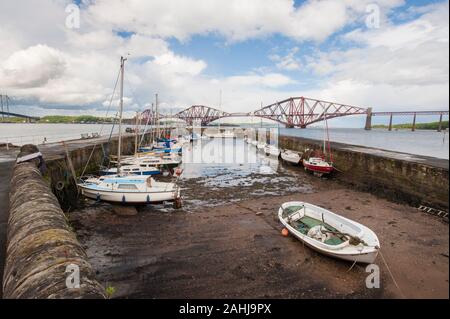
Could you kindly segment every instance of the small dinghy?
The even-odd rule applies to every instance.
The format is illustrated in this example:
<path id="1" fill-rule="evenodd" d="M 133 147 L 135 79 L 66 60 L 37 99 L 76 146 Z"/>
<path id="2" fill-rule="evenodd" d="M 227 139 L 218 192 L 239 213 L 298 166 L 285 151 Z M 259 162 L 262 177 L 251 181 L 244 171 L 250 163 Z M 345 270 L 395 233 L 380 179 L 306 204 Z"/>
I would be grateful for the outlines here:
<path id="1" fill-rule="evenodd" d="M 283 150 L 280 155 L 281 155 L 281 157 L 284 161 L 297 165 L 301 162 L 302 154 L 298 152 L 296 152 L 289 150 Z"/>
<path id="2" fill-rule="evenodd" d="M 285 202 L 280 208 L 278 214 L 279 219 L 289 232 L 309 246 L 317 251 L 329 256 L 354 262 L 365 263 L 373 263 L 377 256 L 380 246 L 379 240 L 374 232 L 368 228 L 356 222 L 331 212 L 323 208 L 304 202 Z"/>

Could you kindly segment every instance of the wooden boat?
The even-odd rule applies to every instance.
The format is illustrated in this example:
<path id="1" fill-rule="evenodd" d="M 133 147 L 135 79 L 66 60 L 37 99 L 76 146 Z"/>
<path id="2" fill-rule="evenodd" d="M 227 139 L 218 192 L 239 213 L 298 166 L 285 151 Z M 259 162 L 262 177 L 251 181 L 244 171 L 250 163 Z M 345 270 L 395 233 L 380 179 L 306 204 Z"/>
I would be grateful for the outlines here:
<path id="1" fill-rule="evenodd" d="M 180 198 L 180 189 L 175 183 L 161 182 L 155 181 L 152 177 L 144 176 L 123 176 L 114 175 L 110 176 L 102 176 L 98 178 L 89 178 L 78 184 L 83 195 L 90 198 L 98 200 L 127 204 L 147 204 L 156 202 L 173 201 Z"/>
<path id="2" fill-rule="evenodd" d="M 379 240 L 374 232 L 365 226 L 320 207 L 305 202 L 297 201 L 283 203 L 278 212 L 279 221 L 287 228 L 290 233 L 310 247 L 319 252 L 329 256 L 354 262 L 365 263 L 373 263 L 377 256 L 380 246 Z"/>
<path id="3" fill-rule="evenodd" d="M 303 155 L 299 152 L 295 152 L 290 150 L 282 150 L 280 154 L 281 158 L 285 161 L 296 165 L 300 164 L 302 156 Z"/>
<path id="4" fill-rule="evenodd" d="M 327 162 L 324 158 L 320 157 L 311 157 L 308 159 L 303 159 L 303 165 L 305 170 L 308 170 L 313 172 L 319 175 L 328 174 L 330 174 L 333 170 L 334 169 L 332 163 Z"/>

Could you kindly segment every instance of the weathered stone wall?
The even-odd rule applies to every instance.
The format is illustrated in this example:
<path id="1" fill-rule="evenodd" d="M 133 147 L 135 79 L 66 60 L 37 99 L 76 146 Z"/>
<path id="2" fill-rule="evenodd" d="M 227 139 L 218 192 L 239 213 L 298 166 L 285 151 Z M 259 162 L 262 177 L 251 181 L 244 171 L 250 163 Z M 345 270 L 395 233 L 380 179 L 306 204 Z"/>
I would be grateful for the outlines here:
<path id="1" fill-rule="evenodd" d="M 344 149 L 341 143 L 331 143 L 333 158 L 335 166 L 339 171 L 335 172 L 335 177 L 344 183 L 389 199 L 394 201 L 405 202 L 414 206 L 422 204 L 441 209 L 448 210 L 449 178 L 448 167 L 440 167 L 431 163 L 432 159 L 419 162 L 403 159 L 393 158 L 376 154 L 377 152 L 366 152 Z M 323 144 L 319 141 L 303 138 L 287 136 L 280 136 L 280 148 L 302 151 L 306 149 L 320 149 Z"/>
<path id="2" fill-rule="evenodd" d="M 6 260 L 3 277 L 3 298 L 18 298 L 105 298 L 105 289 L 96 281 L 94 272 L 87 260 L 86 253 L 78 241 L 56 199 L 37 167 L 38 161 L 32 160 L 27 162 L 16 164 L 13 171 L 9 198 L 10 204 L 7 232 L 7 243 Z M 74 266 L 79 268 L 79 287 L 68 287 L 66 283 L 69 274 L 67 270 Z M 27 154 L 22 151 L 19 157 Z M 25 145 L 23 149 L 31 146 Z"/>

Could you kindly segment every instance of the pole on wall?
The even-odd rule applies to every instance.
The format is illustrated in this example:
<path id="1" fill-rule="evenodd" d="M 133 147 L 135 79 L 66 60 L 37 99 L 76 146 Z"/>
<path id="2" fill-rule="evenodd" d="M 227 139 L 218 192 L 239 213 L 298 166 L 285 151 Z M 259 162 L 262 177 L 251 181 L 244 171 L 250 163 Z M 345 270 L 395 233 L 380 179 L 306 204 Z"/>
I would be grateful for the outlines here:
<path id="1" fill-rule="evenodd" d="M 372 109 L 371 107 L 367 109 L 367 115 L 366 119 L 365 130 L 371 130 L 372 126 Z"/>
<path id="2" fill-rule="evenodd" d="M 438 129 L 437 131 L 440 132 L 442 131 L 442 122 L 443 114 L 441 113 L 440 115 Z"/>
<path id="3" fill-rule="evenodd" d="M 389 126 L 388 130 L 391 131 L 392 131 L 392 126 L 393 114 L 391 113 L 390 117 Z"/>
<path id="4" fill-rule="evenodd" d="M 416 130 L 416 114 L 415 112 L 413 118 L 412 131 L 414 131 Z"/>

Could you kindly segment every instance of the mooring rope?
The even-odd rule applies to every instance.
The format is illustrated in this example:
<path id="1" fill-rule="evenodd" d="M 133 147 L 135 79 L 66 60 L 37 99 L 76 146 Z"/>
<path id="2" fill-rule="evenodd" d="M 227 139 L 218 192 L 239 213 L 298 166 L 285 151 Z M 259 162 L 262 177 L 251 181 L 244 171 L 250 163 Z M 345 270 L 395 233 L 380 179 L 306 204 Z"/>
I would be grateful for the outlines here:
<path id="1" fill-rule="evenodd" d="M 403 298 L 405 299 L 406 298 L 403 292 L 399 286 L 395 278 L 390 269 L 390 268 L 381 251 L 381 248 L 379 248 L 379 250 L 380 256 L 381 256 L 384 263 L 385 264 L 389 274 L 390 274 L 391 278 L 393 281 L 395 286 L 396 286 L 400 293 L 402 297 Z"/>

